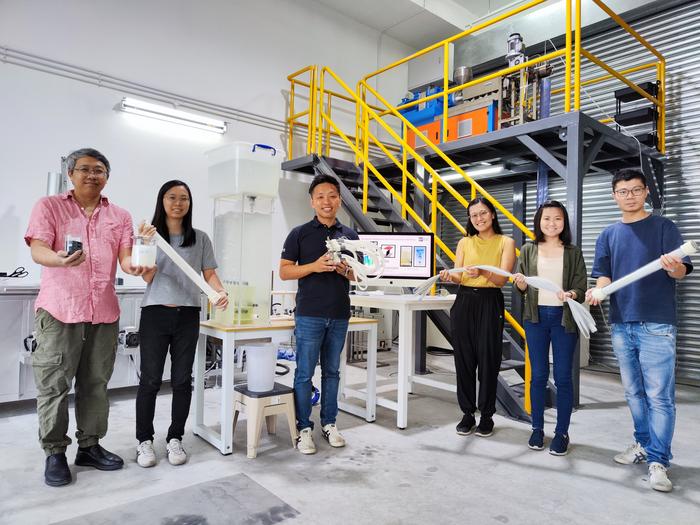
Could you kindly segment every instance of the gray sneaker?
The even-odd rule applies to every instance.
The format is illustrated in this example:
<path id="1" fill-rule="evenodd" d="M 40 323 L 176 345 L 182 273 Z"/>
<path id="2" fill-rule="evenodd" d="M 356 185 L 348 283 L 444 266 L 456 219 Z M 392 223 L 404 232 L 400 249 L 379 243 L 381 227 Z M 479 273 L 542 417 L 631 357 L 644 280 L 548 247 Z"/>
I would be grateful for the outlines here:
<path id="1" fill-rule="evenodd" d="M 645 463 L 647 460 L 647 455 L 645 450 L 639 443 L 635 442 L 629 446 L 622 452 L 614 456 L 614 461 L 620 464 L 625 464 L 627 465 L 632 464 Z"/>
<path id="2" fill-rule="evenodd" d="M 671 492 L 673 485 L 667 475 L 667 469 L 662 464 L 655 462 L 650 462 L 648 469 L 648 478 L 650 487 L 656 491 L 667 492 Z"/>
<path id="3" fill-rule="evenodd" d="M 313 440 L 312 433 L 312 429 L 309 427 L 300 430 L 297 444 L 297 448 L 301 453 L 306 454 L 312 454 L 316 453 L 316 447 Z"/>
<path id="4" fill-rule="evenodd" d="M 137 462 L 140 466 L 145 468 L 150 467 L 156 465 L 156 457 L 155 452 L 153 448 L 153 444 L 151 440 L 147 440 L 140 443 L 137 447 Z"/>
<path id="5" fill-rule="evenodd" d="M 169 441 L 167 445 L 168 459 L 169 463 L 174 466 L 178 466 L 184 464 L 187 460 L 187 455 L 182 445 L 181 440 L 174 438 Z"/>

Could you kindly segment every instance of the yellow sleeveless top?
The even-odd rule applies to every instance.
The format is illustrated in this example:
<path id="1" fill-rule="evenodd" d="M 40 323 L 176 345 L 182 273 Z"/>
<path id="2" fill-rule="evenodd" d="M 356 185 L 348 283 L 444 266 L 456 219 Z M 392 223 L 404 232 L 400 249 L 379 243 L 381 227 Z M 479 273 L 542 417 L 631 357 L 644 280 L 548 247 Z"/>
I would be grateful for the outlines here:
<path id="1" fill-rule="evenodd" d="M 486 240 L 482 239 L 477 235 L 465 237 L 462 243 L 463 263 L 464 267 L 475 265 L 483 265 L 485 264 L 500 267 L 506 236 L 497 234 Z M 462 273 L 461 285 L 471 287 L 498 288 L 498 286 L 482 275 L 476 278 L 469 278 L 466 273 Z"/>

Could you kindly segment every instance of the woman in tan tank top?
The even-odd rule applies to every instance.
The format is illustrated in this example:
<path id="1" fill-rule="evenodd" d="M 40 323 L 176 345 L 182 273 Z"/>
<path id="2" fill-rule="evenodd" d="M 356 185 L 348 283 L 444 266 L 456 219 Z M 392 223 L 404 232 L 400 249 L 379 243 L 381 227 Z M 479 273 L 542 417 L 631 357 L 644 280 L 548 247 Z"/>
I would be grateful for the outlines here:
<path id="1" fill-rule="evenodd" d="M 502 355 L 502 342 L 504 303 L 501 287 L 507 282 L 507 278 L 472 267 L 485 264 L 499 267 L 510 272 L 515 262 L 515 245 L 513 239 L 502 235 L 495 208 L 492 203 L 480 196 L 470 202 L 467 209 L 469 219 L 466 227 L 468 235 L 459 242 L 456 252 L 455 268 L 465 267 L 466 271 L 454 275 L 443 269 L 440 275 L 443 280 L 460 284 L 455 302 L 451 310 L 451 341 L 454 349 L 457 383 L 457 399 L 464 416 L 457 426 L 457 434 L 468 435 L 474 432 L 476 423 L 474 414 L 478 406 L 481 415 L 476 434 L 483 437 L 491 436 L 493 432 L 497 384 Z M 479 397 L 477 406 L 476 391 L 477 376 L 479 384 Z"/>

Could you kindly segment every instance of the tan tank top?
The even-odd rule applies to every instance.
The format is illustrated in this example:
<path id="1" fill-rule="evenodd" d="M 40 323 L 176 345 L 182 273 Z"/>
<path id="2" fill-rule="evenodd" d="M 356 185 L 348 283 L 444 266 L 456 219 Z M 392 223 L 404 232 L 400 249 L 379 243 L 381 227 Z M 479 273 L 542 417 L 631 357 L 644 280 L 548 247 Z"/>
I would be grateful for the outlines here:
<path id="1" fill-rule="evenodd" d="M 462 244 L 463 262 L 463 266 L 481 265 L 485 264 L 500 267 L 506 237 L 502 235 L 497 234 L 486 240 L 482 239 L 477 235 L 467 236 Z M 472 287 L 497 288 L 499 287 L 482 275 L 476 278 L 469 278 L 465 272 L 462 275 L 461 285 Z"/>

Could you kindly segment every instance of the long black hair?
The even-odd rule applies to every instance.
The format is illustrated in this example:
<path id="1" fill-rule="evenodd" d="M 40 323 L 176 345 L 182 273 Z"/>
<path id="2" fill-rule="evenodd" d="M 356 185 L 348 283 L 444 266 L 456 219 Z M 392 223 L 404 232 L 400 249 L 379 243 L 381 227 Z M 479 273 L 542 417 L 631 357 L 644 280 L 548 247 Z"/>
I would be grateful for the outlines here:
<path id="1" fill-rule="evenodd" d="M 477 204 L 483 204 L 488 208 L 493 215 L 492 226 L 493 229 L 496 234 L 503 234 L 499 224 L 496 210 L 493 204 L 484 197 L 477 197 L 469 202 L 467 209 L 467 225 L 466 223 L 467 236 L 471 236 L 478 235 L 478 231 L 471 222 L 470 211 L 473 206 Z"/>
<path id="2" fill-rule="evenodd" d="M 564 205 L 558 201 L 554 200 L 548 200 L 541 205 L 535 213 L 534 220 L 535 241 L 538 243 L 545 241 L 545 236 L 541 228 L 541 218 L 545 208 L 556 208 L 561 210 L 564 218 L 564 229 L 560 232 L 559 237 L 560 241 L 566 246 L 570 245 L 572 239 L 568 213 Z"/>
<path id="3" fill-rule="evenodd" d="M 163 201 L 165 194 L 172 188 L 178 186 L 183 186 L 187 191 L 189 198 L 189 208 L 182 221 L 183 239 L 180 245 L 182 247 L 193 246 L 196 242 L 196 236 L 195 231 L 192 226 L 192 215 L 193 203 L 191 191 L 189 187 L 185 182 L 178 180 L 170 180 L 162 185 L 158 193 L 155 210 L 151 224 L 156 227 L 158 233 L 169 243 L 170 237 L 166 221 L 167 217 L 164 206 Z"/>

